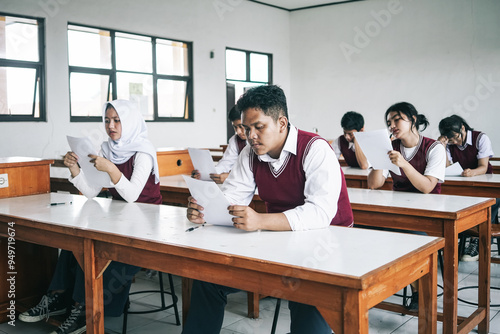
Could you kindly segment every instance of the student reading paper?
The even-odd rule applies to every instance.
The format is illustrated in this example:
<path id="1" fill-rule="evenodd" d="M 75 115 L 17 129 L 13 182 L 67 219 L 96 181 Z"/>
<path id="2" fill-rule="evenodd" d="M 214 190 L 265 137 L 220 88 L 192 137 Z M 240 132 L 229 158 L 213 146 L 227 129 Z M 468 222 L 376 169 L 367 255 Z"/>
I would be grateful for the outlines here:
<path id="1" fill-rule="evenodd" d="M 100 154 L 79 157 L 73 152 L 69 152 L 65 155 L 64 162 L 71 172 L 70 181 L 86 196 L 90 198 L 95 197 L 103 188 L 89 181 L 78 165 L 77 161 L 89 160 L 97 170 L 107 173 L 111 181 L 107 186 L 114 199 L 127 201 L 159 204 L 163 201 L 160 192 L 158 168 L 155 149 L 147 137 L 147 128 L 138 108 L 134 103 L 122 99 L 105 103 L 103 113 L 104 126 L 109 137 L 102 145 Z M 85 306 L 85 293 L 84 274 L 72 252 L 62 250 L 48 292 L 42 299 L 38 305 L 20 314 L 19 319 L 26 322 L 37 322 L 54 315 L 65 314 L 67 307 L 72 306 L 70 315 L 53 334 L 83 333 L 86 329 Z M 132 265 L 112 261 L 103 273 L 104 313 L 109 316 L 121 316 L 128 297 L 131 281 L 140 268 Z"/>
<path id="2" fill-rule="evenodd" d="M 235 227 L 247 231 L 265 230 L 286 231 L 295 231 L 324 228 L 330 225 L 353 226 L 353 216 L 342 171 L 334 153 L 327 141 L 317 135 L 297 129 L 288 122 L 287 104 L 284 92 L 278 86 L 260 86 L 249 89 L 239 100 L 237 105 L 242 114 L 242 122 L 249 144 L 241 151 L 236 164 L 221 188 L 231 204 L 228 209 Z M 192 290 L 192 297 L 189 312 L 183 333 L 202 334 L 220 333 L 228 294 L 236 292 L 236 289 L 195 280 Z M 291 313 L 291 333 L 308 333 L 331 334 L 331 329 L 315 307 L 290 301 L 289 306 Z M 194 198 L 189 198 L 187 217 L 192 222 L 200 224 L 204 223 L 203 209 Z M 256 187 L 267 208 L 267 213 L 258 213 L 248 206 L 254 195 Z"/>

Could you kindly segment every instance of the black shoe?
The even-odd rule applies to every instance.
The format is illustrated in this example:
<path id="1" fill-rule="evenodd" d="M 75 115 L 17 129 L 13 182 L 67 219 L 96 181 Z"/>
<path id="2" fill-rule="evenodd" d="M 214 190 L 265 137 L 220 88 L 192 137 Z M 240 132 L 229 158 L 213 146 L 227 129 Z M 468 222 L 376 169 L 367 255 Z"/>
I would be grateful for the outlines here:
<path id="1" fill-rule="evenodd" d="M 51 316 L 65 314 L 67 310 L 64 298 L 60 294 L 48 295 L 43 296 L 39 304 L 25 312 L 24 312 L 19 315 L 19 320 L 26 322 L 37 322 L 42 320 L 47 319 Z"/>
<path id="2" fill-rule="evenodd" d="M 418 297 L 418 292 L 414 292 L 411 297 L 411 301 L 410 302 L 408 306 L 407 304 L 407 309 L 410 311 L 417 311 L 417 313 L 419 308 Z"/>
<path id="3" fill-rule="evenodd" d="M 57 330 L 52 332 L 51 334 L 80 334 L 86 331 L 85 303 L 82 303 L 77 306 L 73 306 L 70 316 L 65 320 Z"/>
<path id="4" fill-rule="evenodd" d="M 477 238 L 471 238 L 467 247 L 461 260 L 467 262 L 478 261 L 479 256 L 478 249 L 478 243 L 479 239 Z"/>

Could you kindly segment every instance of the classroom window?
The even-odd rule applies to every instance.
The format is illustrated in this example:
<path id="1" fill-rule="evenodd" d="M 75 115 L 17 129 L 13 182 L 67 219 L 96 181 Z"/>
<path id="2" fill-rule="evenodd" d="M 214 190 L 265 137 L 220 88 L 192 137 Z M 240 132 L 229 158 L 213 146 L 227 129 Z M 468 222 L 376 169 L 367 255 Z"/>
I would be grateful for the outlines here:
<path id="1" fill-rule="evenodd" d="M 162 38 L 72 24 L 68 24 L 68 47 L 70 86 L 70 105 L 71 121 L 102 121 L 102 107 L 106 101 L 117 99 L 125 99 L 137 102 L 145 120 L 150 121 L 193 121 L 192 44 L 188 42 L 170 40 Z"/>
<path id="2" fill-rule="evenodd" d="M 227 83 L 235 86 L 235 101 L 243 94 L 246 89 L 256 86 L 272 84 L 272 56 L 271 54 L 228 48 L 226 50 L 226 79 Z"/>
<path id="3" fill-rule="evenodd" d="M 45 81 L 45 69 L 43 48 L 44 42 L 44 20 L 40 18 L 32 18 L 9 15 L 0 13 L 0 121 L 45 121 L 45 105 L 44 101 Z"/>

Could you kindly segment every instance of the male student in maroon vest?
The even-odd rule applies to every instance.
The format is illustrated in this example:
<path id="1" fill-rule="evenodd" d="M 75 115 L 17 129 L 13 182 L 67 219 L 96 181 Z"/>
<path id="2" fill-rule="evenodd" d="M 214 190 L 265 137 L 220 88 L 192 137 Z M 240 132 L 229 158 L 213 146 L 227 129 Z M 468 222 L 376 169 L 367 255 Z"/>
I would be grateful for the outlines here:
<path id="1" fill-rule="evenodd" d="M 292 231 L 325 228 L 331 224 L 352 227 L 353 216 L 342 171 L 334 153 L 327 141 L 317 135 L 299 130 L 288 122 L 286 98 L 282 89 L 276 86 L 260 86 L 248 90 L 239 100 L 237 105 L 242 114 L 242 122 L 246 132 L 248 144 L 243 150 L 222 188 L 225 195 L 233 205 L 228 208 L 236 228 L 251 231 L 261 230 Z M 194 281 L 190 308 L 183 334 L 202 333 L 219 333 L 222 325 L 227 295 L 239 291 L 232 288 L 199 281 Z M 331 334 L 331 329 L 315 307 L 290 301 L 289 305 L 291 317 L 291 334 L 308 333 Z M 189 198 L 187 216 L 190 221 L 196 223 L 203 223 L 203 208 L 197 204 L 195 199 Z M 256 187 L 267 208 L 267 213 L 257 213 L 248 206 L 254 194 Z"/>
<path id="2" fill-rule="evenodd" d="M 368 169 L 370 165 L 367 159 L 356 140 L 355 133 L 364 131 L 364 119 L 362 115 L 353 111 L 349 111 L 344 114 L 341 120 L 341 125 L 343 129 L 343 135 L 339 136 L 332 145 L 338 159 L 342 153 L 342 156 L 349 167 L 358 167 L 362 169 Z"/>

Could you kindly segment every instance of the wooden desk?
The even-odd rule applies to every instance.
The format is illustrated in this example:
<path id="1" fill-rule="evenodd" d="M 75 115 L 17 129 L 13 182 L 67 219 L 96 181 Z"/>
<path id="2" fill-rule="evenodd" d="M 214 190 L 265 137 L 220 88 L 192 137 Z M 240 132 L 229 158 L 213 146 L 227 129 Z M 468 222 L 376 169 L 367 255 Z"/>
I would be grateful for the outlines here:
<path id="1" fill-rule="evenodd" d="M 445 245 L 441 238 L 337 227 L 307 232 L 248 232 L 226 227 L 208 226 L 190 233 L 184 231 L 192 225 L 185 218 L 185 209 L 171 206 L 121 202 L 104 199 L 87 200 L 84 196 L 52 193 L 0 200 L 0 233 L 5 234 L 8 222 L 15 222 L 16 239 L 43 244 L 49 244 L 72 250 L 85 268 L 87 320 L 87 334 L 104 333 L 102 283 L 101 274 L 110 259 L 168 272 L 188 278 L 202 280 L 290 300 L 315 304 L 336 333 L 368 333 L 368 310 L 418 278 L 420 287 L 419 333 L 436 333 L 437 301 L 437 251 Z M 52 202 L 65 202 L 72 201 L 72 205 L 48 206 Z M 185 298 L 182 305 L 186 305 L 190 302 Z"/>
<path id="2" fill-rule="evenodd" d="M 352 188 L 358 188 L 367 189 L 368 187 L 367 183 L 367 179 L 370 169 L 363 170 L 363 169 L 355 167 L 344 166 L 340 168 L 342 168 L 346 182 L 347 187 Z M 392 190 L 392 178 L 387 178 L 385 184 L 379 189 L 384 190 Z"/>
<path id="3" fill-rule="evenodd" d="M 194 168 L 193 166 L 187 149 L 173 148 L 162 148 L 157 150 L 157 157 L 159 169 L 160 176 L 164 176 L 182 174 L 190 174 Z"/>
<path id="4" fill-rule="evenodd" d="M 492 164 L 493 169 L 493 173 L 496 174 L 500 174 L 500 161 L 496 160 L 491 160 L 493 161 L 490 161 L 491 166 Z"/>
<path id="5" fill-rule="evenodd" d="M 46 292 L 57 260 L 57 249 L 32 244 L 19 241 L 16 245 L 12 245 L 6 237 L 0 237 L 0 282 L 0 323 L 12 320 L 7 309 L 9 301 L 8 294 L 10 288 L 6 278 L 10 278 L 8 263 L 9 250 L 13 251 L 12 247 L 15 246 L 15 260 L 17 270 L 25 273 L 25 277 L 16 279 L 16 302 L 18 307 L 23 310 L 27 307 L 37 303 Z M 10 157 L 8 158 L 0 158 L 0 198 L 23 196 L 33 194 L 48 193 L 50 189 L 49 165 L 54 161 L 35 158 L 23 157 Z"/>
<path id="6" fill-rule="evenodd" d="M 439 318 L 443 323 L 443 333 L 468 333 L 478 324 L 479 333 L 488 333 L 489 322 L 490 265 L 490 237 L 491 233 L 490 214 L 490 206 L 496 202 L 489 198 L 413 193 L 349 188 L 348 191 L 356 225 L 361 225 L 401 229 L 406 230 L 423 231 L 430 235 L 441 236 L 445 238 L 444 259 L 444 283 L 443 316 Z M 458 302 L 458 234 L 474 226 L 478 226 L 480 231 L 479 258 L 479 270 L 478 309 L 468 318 L 458 318 L 457 308 Z M 384 305 L 390 310 L 395 310 L 390 305 Z"/>

